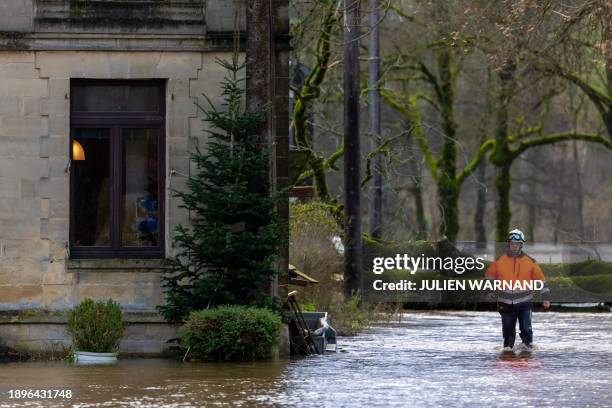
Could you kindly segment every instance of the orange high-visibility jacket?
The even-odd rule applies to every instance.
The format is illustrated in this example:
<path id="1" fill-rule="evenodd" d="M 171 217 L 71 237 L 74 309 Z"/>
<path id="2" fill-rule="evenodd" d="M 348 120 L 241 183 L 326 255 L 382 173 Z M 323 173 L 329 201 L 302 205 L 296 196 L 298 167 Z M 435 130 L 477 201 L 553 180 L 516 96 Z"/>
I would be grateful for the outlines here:
<path id="1" fill-rule="evenodd" d="M 512 284 L 517 281 L 521 282 L 538 280 L 545 281 L 545 277 L 541 269 L 535 259 L 521 252 L 519 256 L 510 256 L 505 254 L 500 257 L 490 265 L 485 274 L 486 279 L 500 280 L 508 282 Z M 516 304 L 525 302 L 529 302 L 533 300 L 533 294 L 531 290 L 502 290 L 498 292 L 498 302 L 509 304 Z M 541 292 L 543 300 L 550 300 L 550 290 L 544 281 L 544 286 Z"/>

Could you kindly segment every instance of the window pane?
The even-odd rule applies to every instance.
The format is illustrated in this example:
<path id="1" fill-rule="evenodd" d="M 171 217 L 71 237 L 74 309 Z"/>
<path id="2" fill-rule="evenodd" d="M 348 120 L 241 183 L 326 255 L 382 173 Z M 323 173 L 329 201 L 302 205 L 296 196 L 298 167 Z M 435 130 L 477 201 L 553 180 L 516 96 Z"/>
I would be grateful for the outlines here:
<path id="1" fill-rule="evenodd" d="M 159 241 L 158 164 L 158 142 L 159 130 L 155 129 L 133 128 L 135 129 L 123 129 L 122 135 L 123 147 L 123 171 L 122 218 L 123 222 L 122 231 L 122 244 L 126 246 L 157 246 Z"/>
<path id="2" fill-rule="evenodd" d="M 91 128 L 76 128 L 73 133 L 72 160 L 73 182 L 73 202 L 74 208 L 72 212 L 73 220 L 73 245 L 78 246 L 107 246 L 111 244 L 110 233 L 110 134 L 109 129 Z"/>
<path id="3" fill-rule="evenodd" d="M 73 87 L 72 102 L 73 103 L 72 110 L 78 112 L 108 112 L 137 111 L 156 112 L 160 110 L 159 86 L 153 84 L 129 85 L 87 84 L 89 85 L 77 85 Z"/>

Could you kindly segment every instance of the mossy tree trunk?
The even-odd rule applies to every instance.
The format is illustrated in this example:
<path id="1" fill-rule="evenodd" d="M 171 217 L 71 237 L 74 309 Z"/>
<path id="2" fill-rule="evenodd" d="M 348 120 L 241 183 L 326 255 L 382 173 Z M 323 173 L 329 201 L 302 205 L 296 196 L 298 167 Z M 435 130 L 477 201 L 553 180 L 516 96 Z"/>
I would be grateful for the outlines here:
<path id="1" fill-rule="evenodd" d="M 423 198 L 423 185 L 422 166 L 414 160 L 410 160 L 408 164 L 410 168 L 410 172 L 412 173 L 412 187 L 410 190 L 413 196 L 415 208 L 416 231 L 415 238 L 418 240 L 425 240 L 427 237 L 427 223 L 425 213 Z M 411 137 L 409 141 L 411 150 L 414 150 L 414 141 Z"/>
<path id="2" fill-rule="evenodd" d="M 478 186 L 476 198 L 476 206 L 474 216 L 474 229 L 477 247 L 478 249 L 486 248 L 486 230 L 484 220 L 486 209 L 486 186 L 482 184 Z M 480 183 L 484 183 L 486 178 L 486 161 L 484 161 L 479 164 L 477 172 L 477 179 L 480 180 Z"/>
<path id="3" fill-rule="evenodd" d="M 438 183 L 438 199 L 441 212 L 442 222 L 439 228 L 440 235 L 445 236 L 452 242 L 455 242 L 457 236 L 459 231 L 458 206 L 459 189 L 452 179 L 445 179 Z"/>
<path id="4" fill-rule="evenodd" d="M 514 85 L 514 76 L 516 69 L 516 64 L 512 59 L 508 59 L 499 71 L 500 88 L 497 101 L 496 130 L 495 136 L 496 142 L 496 147 L 494 152 L 491 157 L 491 161 L 497 168 L 495 183 L 497 194 L 496 219 L 496 242 L 503 242 L 505 241 L 512 215 L 510 205 L 511 177 L 510 172 L 513 160 L 508 141 L 508 126 L 509 108 L 512 97 Z"/>
<path id="5" fill-rule="evenodd" d="M 504 242 L 506 239 L 512 215 L 510 205 L 511 177 L 510 172 L 511 166 L 511 162 L 505 162 L 499 166 L 498 165 L 495 183 L 497 191 L 496 236 L 496 242 Z"/>
<path id="6" fill-rule="evenodd" d="M 444 136 L 439 164 L 438 185 L 438 198 L 442 222 L 439 228 L 440 236 L 446 236 L 451 242 L 455 242 L 459 229 L 459 222 L 458 199 L 461 185 L 457 178 L 457 125 L 455 121 L 454 106 L 455 101 L 453 55 L 449 49 L 445 49 L 438 55 L 439 91 L 439 100 Z"/>
<path id="7" fill-rule="evenodd" d="M 526 204 L 527 210 L 527 225 L 525 233 L 526 239 L 530 242 L 535 242 L 536 236 L 535 232 L 537 219 L 536 217 L 538 208 L 540 204 L 537 193 L 536 177 L 532 176 L 527 179 L 528 187 L 528 196 L 529 198 Z M 539 163 L 539 155 L 537 151 L 531 150 L 525 159 L 529 162 Z"/>
<path id="8" fill-rule="evenodd" d="M 415 205 L 415 214 L 417 225 L 416 236 L 414 237 L 418 240 L 425 240 L 427 237 L 427 225 L 424 208 L 423 200 L 422 185 L 421 180 L 415 180 L 415 184 L 413 188 L 413 193 Z"/>

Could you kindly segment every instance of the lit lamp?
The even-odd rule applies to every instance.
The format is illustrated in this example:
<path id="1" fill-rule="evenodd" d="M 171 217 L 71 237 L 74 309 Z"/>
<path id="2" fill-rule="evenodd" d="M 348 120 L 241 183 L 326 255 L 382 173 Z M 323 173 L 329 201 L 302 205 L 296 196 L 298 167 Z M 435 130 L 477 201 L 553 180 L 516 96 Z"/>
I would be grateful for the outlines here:
<path id="1" fill-rule="evenodd" d="M 72 150 L 73 160 L 77 161 L 81 161 L 85 160 L 85 153 L 83 147 L 77 140 L 73 140 L 72 146 Z"/>

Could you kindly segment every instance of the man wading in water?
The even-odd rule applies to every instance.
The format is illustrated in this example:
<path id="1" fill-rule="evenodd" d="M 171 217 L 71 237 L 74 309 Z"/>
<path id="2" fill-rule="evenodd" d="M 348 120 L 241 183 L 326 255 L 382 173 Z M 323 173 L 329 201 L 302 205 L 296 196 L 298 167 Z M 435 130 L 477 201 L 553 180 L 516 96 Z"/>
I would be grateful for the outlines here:
<path id="1" fill-rule="evenodd" d="M 544 310 L 548 310 L 550 306 L 550 291 L 545 282 L 544 274 L 535 260 L 522 251 L 523 243 L 525 242 L 524 235 L 520 230 L 514 229 L 508 235 L 506 252 L 490 265 L 485 274 L 486 279 L 507 281 L 511 282 L 540 280 L 544 282 L 544 286 L 541 290 Z M 497 294 L 497 309 L 501 315 L 504 344 L 504 351 L 509 351 L 514 347 L 516 332 L 516 322 L 519 321 L 520 334 L 523 344 L 523 349 L 528 350 L 532 349 L 533 336 L 531 320 L 533 303 L 533 294 L 531 290 L 500 290 Z M 495 294 L 491 293 L 487 296 L 491 300 L 495 299 Z"/>

